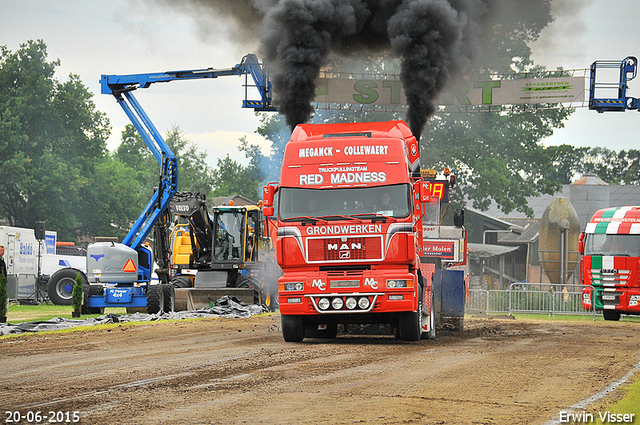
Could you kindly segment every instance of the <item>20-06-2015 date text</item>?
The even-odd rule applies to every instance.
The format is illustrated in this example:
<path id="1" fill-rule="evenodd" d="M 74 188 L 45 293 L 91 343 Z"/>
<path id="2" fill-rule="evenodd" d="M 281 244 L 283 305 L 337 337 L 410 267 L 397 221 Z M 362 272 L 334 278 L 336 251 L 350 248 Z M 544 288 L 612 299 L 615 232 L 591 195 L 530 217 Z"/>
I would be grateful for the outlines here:
<path id="1" fill-rule="evenodd" d="M 7 424 L 32 423 L 36 424 L 51 423 L 78 423 L 80 420 L 80 411 L 29 411 L 25 412 L 15 411 L 4 411 L 3 423 Z"/>

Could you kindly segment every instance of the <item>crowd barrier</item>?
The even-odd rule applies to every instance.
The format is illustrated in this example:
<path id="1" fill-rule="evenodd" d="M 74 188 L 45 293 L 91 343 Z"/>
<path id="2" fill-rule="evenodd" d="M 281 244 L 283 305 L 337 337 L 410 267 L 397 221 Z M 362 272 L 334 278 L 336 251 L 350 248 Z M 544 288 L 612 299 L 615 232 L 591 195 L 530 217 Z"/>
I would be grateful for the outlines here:
<path id="1" fill-rule="evenodd" d="M 466 307 L 466 313 L 505 313 L 510 314 L 514 312 L 527 313 L 544 313 L 552 316 L 556 314 L 591 315 L 596 319 L 596 312 L 592 310 L 585 310 L 582 305 L 583 289 L 586 285 L 576 284 L 561 285 L 540 283 L 512 283 L 507 290 L 488 290 L 470 289 Z"/>

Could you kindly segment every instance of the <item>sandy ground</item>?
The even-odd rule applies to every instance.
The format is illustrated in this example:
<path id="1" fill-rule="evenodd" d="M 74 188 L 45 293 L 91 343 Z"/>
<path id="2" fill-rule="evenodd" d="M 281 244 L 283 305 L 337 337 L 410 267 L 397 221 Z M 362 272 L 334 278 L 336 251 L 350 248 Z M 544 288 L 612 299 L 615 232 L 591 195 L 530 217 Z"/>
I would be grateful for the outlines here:
<path id="1" fill-rule="evenodd" d="M 609 322 L 531 321 L 489 318 L 466 318 L 464 332 L 441 331 L 435 341 L 403 342 L 389 336 L 340 335 L 334 340 L 305 339 L 302 343 L 284 343 L 278 314 L 241 319 L 215 319 L 149 324 L 58 334 L 21 336 L 0 341 L 0 409 L 4 423 L 13 418 L 5 412 L 14 411 L 26 416 L 20 423 L 33 423 L 36 411 L 49 418 L 41 423 L 58 422 L 68 411 L 72 424 L 74 411 L 81 424 L 299 424 L 303 423 L 334 424 L 370 423 L 381 424 L 543 424 L 570 406 L 598 392 L 628 373 L 640 360 L 639 323 Z"/>

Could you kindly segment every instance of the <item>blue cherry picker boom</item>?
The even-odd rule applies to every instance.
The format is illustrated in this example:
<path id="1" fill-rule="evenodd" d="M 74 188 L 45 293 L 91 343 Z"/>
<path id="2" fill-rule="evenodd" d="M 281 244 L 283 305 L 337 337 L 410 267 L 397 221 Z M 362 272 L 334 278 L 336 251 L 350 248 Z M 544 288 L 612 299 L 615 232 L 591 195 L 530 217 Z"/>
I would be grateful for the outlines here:
<path id="1" fill-rule="evenodd" d="M 100 241 L 89 245 L 87 255 L 87 278 L 89 285 L 85 287 L 85 301 L 83 307 L 84 313 L 97 313 L 108 307 L 146 308 L 148 313 L 168 312 L 173 310 L 175 298 L 173 286 L 169 282 L 168 244 L 165 235 L 169 220 L 168 207 L 178 188 L 178 169 L 177 158 L 153 124 L 133 94 L 134 90 L 146 88 L 155 83 L 197 79 L 215 78 L 223 76 L 245 76 L 245 98 L 242 107 L 262 111 L 275 111 L 272 102 L 272 88 L 267 73 L 255 55 L 251 54 L 245 56 L 239 64 L 229 69 L 206 69 L 127 75 L 101 75 L 101 93 L 113 95 L 159 163 L 161 170 L 158 188 L 122 242 Z M 160 284 L 151 284 L 154 259 L 151 250 L 145 241 L 154 226 L 156 230 L 157 273 Z M 248 100 L 248 87 L 254 87 L 260 95 L 260 100 Z M 255 84 L 250 84 L 249 75 Z"/>

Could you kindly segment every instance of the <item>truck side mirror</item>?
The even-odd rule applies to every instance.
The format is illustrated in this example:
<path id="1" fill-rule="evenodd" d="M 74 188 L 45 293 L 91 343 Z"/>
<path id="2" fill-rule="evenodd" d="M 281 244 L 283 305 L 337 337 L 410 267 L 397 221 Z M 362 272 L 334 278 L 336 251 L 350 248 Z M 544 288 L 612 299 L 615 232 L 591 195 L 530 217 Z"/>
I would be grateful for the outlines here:
<path id="1" fill-rule="evenodd" d="M 268 217 L 270 217 L 274 215 L 275 214 L 275 210 L 274 207 L 270 206 L 272 207 L 263 207 L 263 216 Z"/>
<path id="2" fill-rule="evenodd" d="M 275 210 L 273 205 L 274 203 L 275 194 L 277 190 L 277 186 L 271 183 L 263 186 L 263 206 L 262 210 L 263 212 L 263 216 L 267 217 L 271 217 L 275 214 Z"/>
<path id="3" fill-rule="evenodd" d="M 585 233 L 581 233 L 579 236 L 579 240 L 578 249 L 580 254 L 583 255 L 584 255 L 584 241 Z"/>
<path id="4" fill-rule="evenodd" d="M 264 207 L 272 207 L 273 205 L 274 198 L 275 192 L 275 186 L 269 184 L 263 187 L 263 198 L 264 204 L 263 202 Z"/>
<path id="5" fill-rule="evenodd" d="M 431 186 L 430 182 L 426 181 L 419 181 L 415 183 L 414 189 L 419 195 L 419 201 L 423 203 L 431 201 Z"/>

